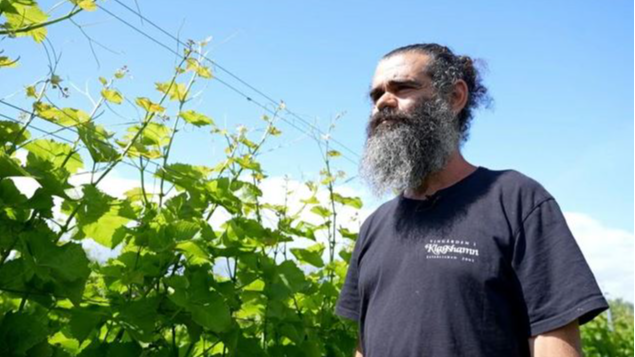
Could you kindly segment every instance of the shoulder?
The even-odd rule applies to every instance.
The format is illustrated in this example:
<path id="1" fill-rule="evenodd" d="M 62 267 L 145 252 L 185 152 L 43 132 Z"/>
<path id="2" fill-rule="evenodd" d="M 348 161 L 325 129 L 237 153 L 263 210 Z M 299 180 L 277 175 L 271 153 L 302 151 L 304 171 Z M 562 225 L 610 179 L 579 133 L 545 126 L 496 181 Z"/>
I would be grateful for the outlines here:
<path id="1" fill-rule="evenodd" d="M 544 188 L 544 186 L 535 179 L 519 171 L 513 169 L 497 170 L 485 169 L 486 174 L 491 182 L 492 188 L 497 191 L 504 201 L 511 201 L 526 207 L 534 207 L 548 200 L 553 199 L 552 195 Z"/>
<path id="2" fill-rule="evenodd" d="M 385 218 L 392 216 L 398 204 L 398 197 L 395 197 L 383 203 L 377 208 L 369 215 L 364 220 L 360 228 L 359 234 L 359 238 L 363 239 L 367 234 L 367 233 L 378 225 L 385 221 Z"/>
<path id="3" fill-rule="evenodd" d="M 383 203 L 372 212 L 363 222 L 362 227 L 372 225 L 374 221 L 379 221 L 383 218 L 390 214 L 391 211 L 394 211 L 398 203 L 398 197 L 395 197 Z"/>

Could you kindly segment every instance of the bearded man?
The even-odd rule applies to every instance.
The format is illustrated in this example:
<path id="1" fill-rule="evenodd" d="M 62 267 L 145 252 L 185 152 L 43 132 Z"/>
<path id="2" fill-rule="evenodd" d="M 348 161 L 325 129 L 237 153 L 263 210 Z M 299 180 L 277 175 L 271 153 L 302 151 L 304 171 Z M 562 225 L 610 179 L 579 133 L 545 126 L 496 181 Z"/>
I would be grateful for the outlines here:
<path id="1" fill-rule="evenodd" d="M 382 205 L 364 221 L 353 251 L 345 282 L 336 307 L 336 314 L 359 322 L 359 342 L 355 356 L 373 357 L 544 356 L 581 356 L 579 326 L 609 308 L 555 200 L 539 183 L 514 170 L 492 170 L 468 163 L 459 150 L 467 138 L 474 109 L 489 99 L 472 58 L 456 55 L 446 47 L 435 44 L 417 44 L 396 49 L 383 57 L 377 66 L 370 93 L 373 104 L 360 171 L 375 193 L 380 195 L 392 190 L 397 196 Z"/>

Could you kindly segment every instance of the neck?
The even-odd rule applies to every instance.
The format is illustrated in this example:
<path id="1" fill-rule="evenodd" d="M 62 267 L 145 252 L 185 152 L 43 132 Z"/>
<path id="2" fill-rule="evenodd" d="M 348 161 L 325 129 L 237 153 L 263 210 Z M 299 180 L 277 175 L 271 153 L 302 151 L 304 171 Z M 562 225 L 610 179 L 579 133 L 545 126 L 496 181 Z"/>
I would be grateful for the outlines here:
<path id="1" fill-rule="evenodd" d="M 465 160 L 459 150 L 456 150 L 451 156 L 445 167 L 440 171 L 432 174 L 425 178 L 421 186 L 415 189 L 406 189 L 403 194 L 406 198 L 422 200 L 440 190 L 451 186 L 469 175 L 475 171 L 478 168 Z"/>

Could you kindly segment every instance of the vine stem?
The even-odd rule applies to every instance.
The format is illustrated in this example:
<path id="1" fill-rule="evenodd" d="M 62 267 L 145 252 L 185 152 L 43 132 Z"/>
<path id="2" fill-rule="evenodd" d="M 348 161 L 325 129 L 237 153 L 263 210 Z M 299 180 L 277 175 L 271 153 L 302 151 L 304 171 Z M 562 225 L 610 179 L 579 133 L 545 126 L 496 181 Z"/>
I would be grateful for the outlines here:
<path id="1" fill-rule="evenodd" d="M 334 271 L 332 266 L 335 256 L 335 248 L 337 233 L 337 213 L 335 207 L 333 177 L 331 170 L 329 156 L 329 142 L 327 139 L 324 152 L 322 153 L 325 164 L 325 174 L 327 182 L 326 186 L 329 192 L 329 199 L 331 206 L 331 215 L 332 221 L 329 228 L 327 237 L 329 248 L 329 263 L 328 282 L 332 284 L 334 277 Z M 320 309 L 320 314 L 322 321 L 324 318 L 325 308 L 330 308 L 333 300 L 329 297 L 328 297 L 322 301 Z M 322 148 L 318 141 L 318 147 Z M 330 132 L 331 127 L 328 134 L 330 137 Z"/>
<path id="2" fill-rule="evenodd" d="M 334 189 L 332 181 L 330 179 L 331 175 L 330 161 L 328 158 L 328 150 L 327 151 L 326 160 L 326 164 L 327 172 L 329 179 L 328 187 L 332 213 L 332 231 L 329 235 L 329 264 L 332 265 L 335 257 L 335 250 L 337 227 L 337 215 L 335 206 L 334 193 Z M 333 268 L 329 272 L 329 282 L 333 283 L 332 282 L 334 277 Z"/>
<path id="3" fill-rule="evenodd" d="M 114 160 L 110 164 L 93 184 L 96 186 L 112 171 L 117 164 L 123 160 L 129 151 L 155 116 L 157 112 L 150 112 L 146 111 L 146 115 L 141 126 L 134 136 L 126 146 L 121 154 Z M 56 242 L 66 233 L 71 222 L 75 216 L 83 206 L 87 200 L 82 200 L 73 210 L 68 217 L 64 225 L 58 234 Z M 175 83 L 178 75 L 180 71 L 177 70 L 170 83 L 165 93 L 159 102 L 159 105 L 163 103 L 167 97 L 167 94 Z M 189 55 L 183 57 L 181 63 L 177 67 L 179 70 L 186 61 Z"/>
<path id="4" fill-rule="evenodd" d="M 146 166 L 144 166 L 143 161 L 143 157 L 139 155 L 140 167 L 140 173 L 141 187 L 144 204 L 147 208 L 149 206 L 149 202 L 147 196 L 147 192 L 145 186 L 145 179 L 144 175 Z"/>
<path id="5" fill-rule="evenodd" d="M 280 108 L 277 108 L 274 113 L 273 117 L 268 123 L 267 127 L 263 135 L 260 140 L 253 149 L 249 150 L 248 155 L 255 157 L 262 146 L 270 134 L 273 123 L 276 117 L 280 110 Z M 236 172 L 232 172 L 234 176 L 230 179 L 229 186 L 237 179 L 243 171 L 245 169 L 241 166 Z M 208 222 L 218 206 L 218 204 L 214 203 L 211 208 L 205 219 Z M 237 143 L 230 155 L 231 160 L 233 158 L 238 147 Z M 219 173 L 219 178 L 226 167 L 223 167 Z"/>
<path id="6" fill-rule="evenodd" d="M 183 98 L 179 98 L 179 106 L 177 115 L 175 121 L 173 125 L 172 132 L 164 155 L 162 168 L 164 168 L 162 171 L 160 183 L 159 204 L 159 209 L 161 209 L 164 197 L 165 168 L 169 157 L 174 138 L 178 130 L 177 129 L 182 109 L 186 101 L 187 96 L 189 93 L 195 81 L 196 77 L 196 73 L 194 73 L 191 78 L 186 87 L 185 93 L 183 94 Z M 178 96 L 178 90 L 177 93 Z"/>
<path id="7" fill-rule="evenodd" d="M 82 8 L 78 8 L 74 7 L 68 14 L 53 20 L 31 25 L 15 30 L 0 30 L 0 35 L 13 35 L 17 33 L 27 32 L 30 31 L 57 23 L 71 18 L 83 10 Z"/>
<path id="8" fill-rule="evenodd" d="M 27 129 L 36 116 L 35 113 L 35 109 L 33 109 L 30 114 L 28 120 L 22 128 L 18 132 L 15 136 L 11 147 L 8 151 L 9 154 L 13 153 L 17 148 L 17 141 L 19 138 Z M 50 79 L 45 81 L 43 86 L 36 98 L 36 103 L 40 103 L 50 82 Z"/>

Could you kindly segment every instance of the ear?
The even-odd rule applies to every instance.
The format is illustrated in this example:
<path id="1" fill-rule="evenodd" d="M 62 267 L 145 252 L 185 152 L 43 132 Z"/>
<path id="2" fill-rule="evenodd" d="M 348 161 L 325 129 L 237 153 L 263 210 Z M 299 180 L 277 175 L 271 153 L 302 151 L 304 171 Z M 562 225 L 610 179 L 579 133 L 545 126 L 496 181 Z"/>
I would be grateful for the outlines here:
<path id="1" fill-rule="evenodd" d="M 450 95 L 450 99 L 452 107 L 452 111 L 457 114 L 466 106 L 469 92 L 467 84 L 464 80 L 459 80 L 454 84 L 452 93 Z"/>

